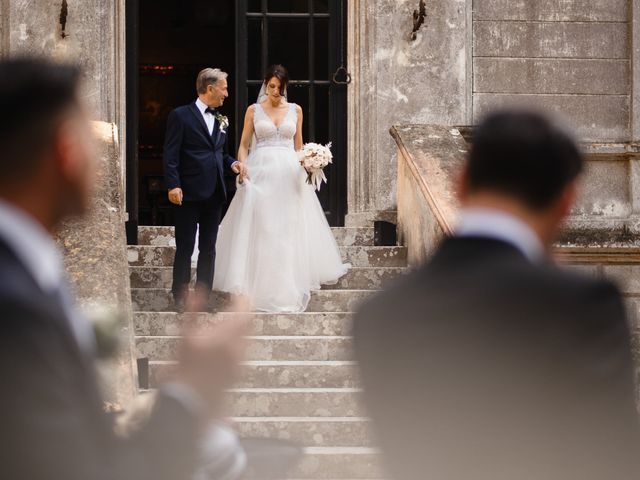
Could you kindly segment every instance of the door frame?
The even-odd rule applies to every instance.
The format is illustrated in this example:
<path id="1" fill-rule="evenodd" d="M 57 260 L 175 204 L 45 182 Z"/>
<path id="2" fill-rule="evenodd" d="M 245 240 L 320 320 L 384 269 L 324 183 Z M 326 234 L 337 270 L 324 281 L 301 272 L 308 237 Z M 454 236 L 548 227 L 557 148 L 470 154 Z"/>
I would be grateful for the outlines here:
<path id="1" fill-rule="evenodd" d="M 139 112 L 139 76 L 138 53 L 139 11 L 139 0 L 127 0 L 125 10 L 125 30 L 126 34 L 125 47 L 125 93 L 121 98 L 125 98 L 126 124 L 124 131 L 124 146 L 126 171 L 125 184 L 125 206 L 127 214 L 127 219 L 125 225 L 128 245 L 137 245 L 138 241 L 139 212 L 138 161 L 138 134 Z"/>

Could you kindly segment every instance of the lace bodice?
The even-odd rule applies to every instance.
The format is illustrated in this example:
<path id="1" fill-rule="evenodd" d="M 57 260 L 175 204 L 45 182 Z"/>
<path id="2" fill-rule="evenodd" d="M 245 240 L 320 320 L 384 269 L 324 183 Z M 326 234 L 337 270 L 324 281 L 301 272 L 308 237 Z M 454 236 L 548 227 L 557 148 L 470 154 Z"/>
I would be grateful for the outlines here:
<path id="1" fill-rule="evenodd" d="M 256 147 L 275 146 L 281 147 L 294 148 L 294 138 L 296 133 L 297 121 L 297 116 L 295 104 L 291 103 L 286 114 L 281 124 L 277 128 L 273 121 L 266 113 L 260 104 L 256 102 L 254 110 L 254 129 L 256 137 Z"/>

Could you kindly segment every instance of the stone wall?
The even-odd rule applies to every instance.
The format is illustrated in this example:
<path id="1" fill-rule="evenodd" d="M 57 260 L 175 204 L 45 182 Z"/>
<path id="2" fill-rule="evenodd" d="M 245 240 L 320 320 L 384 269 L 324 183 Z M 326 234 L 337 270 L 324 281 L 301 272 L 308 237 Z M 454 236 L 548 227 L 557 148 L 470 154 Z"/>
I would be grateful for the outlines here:
<path id="1" fill-rule="evenodd" d="M 99 194 L 94 200 L 92 213 L 85 219 L 65 225 L 60 234 L 60 242 L 65 252 L 67 270 L 82 306 L 91 309 L 97 306 L 118 308 L 127 319 L 122 332 L 125 347 L 116 362 L 103 369 L 107 399 L 123 404 L 131 397 L 136 389 L 131 323 L 132 318 L 124 226 L 122 164 L 124 159 L 122 138 L 117 138 L 125 129 L 124 87 L 124 0 L 0 0 L 0 56 L 27 54 L 44 56 L 79 63 L 85 74 L 82 93 L 94 119 L 103 122 L 95 125 L 100 147 L 101 173 L 97 180 Z"/>
<path id="2" fill-rule="evenodd" d="M 427 17 L 414 42 L 409 39 L 412 26 L 412 11 L 418 7 L 419 0 L 372 0 L 365 2 L 349 2 L 350 64 L 354 78 L 350 96 L 349 218 L 364 221 L 375 217 L 377 213 L 368 216 L 361 213 L 395 209 L 397 156 L 386 133 L 393 123 L 408 124 L 469 125 L 477 122 L 489 109 L 514 103 L 531 105 L 561 114 L 584 142 L 627 142 L 640 140 L 640 0 L 490 0 L 426 1 Z M 617 179 L 621 165 L 611 164 Z M 593 169 L 607 169 L 605 163 Z"/>
<path id="3" fill-rule="evenodd" d="M 491 108 L 507 104 L 527 104 L 561 113 L 575 129 L 583 141 L 628 141 L 630 136 L 631 81 L 630 68 L 630 2 L 626 0 L 541 0 L 533 2 L 528 0 L 475 0 L 473 15 L 473 118 L 475 122 Z"/>
<path id="4" fill-rule="evenodd" d="M 99 169 L 95 180 L 96 190 L 89 214 L 81 219 L 66 222 L 59 231 L 59 244 L 64 253 L 66 270 L 79 305 L 89 316 L 103 311 L 111 315 L 116 312 L 123 318 L 120 328 L 120 348 L 117 357 L 100 364 L 105 395 L 109 401 L 125 406 L 137 391 L 137 378 L 130 287 L 126 240 L 124 226 L 124 204 L 121 186 L 117 127 L 113 124 L 94 122 L 94 128 L 98 149 Z"/>
<path id="5" fill-rule="evenodd" d="M 59 0 L 55 1 L 33 0 L 2 0 L 0 16 L 6 21 L 2 24 L 8 27 L 2 47 L 4 55 L 27 54 L 45 55 L 77 62 L 82 66 L 86 76 L 84 94 L 93 114 L 93 119 L 118 124 L 122 123 L 122 117 L 118 87 L 123 75 L 118 49 L 120 43 L 119 12 L 121 1 L 93 0 Z"/>

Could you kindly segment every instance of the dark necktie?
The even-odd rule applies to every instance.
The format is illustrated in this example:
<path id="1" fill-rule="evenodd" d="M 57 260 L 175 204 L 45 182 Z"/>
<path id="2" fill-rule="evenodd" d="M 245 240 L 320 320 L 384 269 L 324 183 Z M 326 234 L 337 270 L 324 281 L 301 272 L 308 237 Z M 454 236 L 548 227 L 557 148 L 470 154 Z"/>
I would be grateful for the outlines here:
<path id="1" fill-rule="evenodd" d="M 207 107 L 205 111 L 205 113 L 209 113 L 215 116 L 218 113 L 216 109 L 214 109 Z"/>

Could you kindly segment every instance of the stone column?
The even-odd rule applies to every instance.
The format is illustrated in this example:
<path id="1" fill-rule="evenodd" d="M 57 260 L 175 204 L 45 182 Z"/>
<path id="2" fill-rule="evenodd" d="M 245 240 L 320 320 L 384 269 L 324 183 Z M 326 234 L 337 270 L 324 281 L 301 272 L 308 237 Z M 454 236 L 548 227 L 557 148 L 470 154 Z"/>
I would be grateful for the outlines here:
<path id="1" fill-rule="evenodd" d="M 9 29 L 7 8 L 8 4 L 8 0 L 0 0 L 0 57 L 5 56 L 8 50 L 8 35 Z"/>
<path id="2" fill-rule="evenodd" d="M 370 220 L 378 216 L 377 212 L 395 210 L 397 161 L 395 148 L 388 129 L 395 124 L 432 124 L 455 125 L 465 124 L 470 117 L 471 67 L 470 56 L 471 0 L 427 0 L 426 5 L 427 15 L 414 40 L 410 39 L 413 26 L 413 11 L 419 8 L 419 0 L 360 0 L 349 3 L 349 65 L 354 79 L 349 96 L 349 214 L 347 222 L 353 225 L 360 220 Z"/>
<path id="3" fill-rule="evenodd" d="M 632 31 L 631 52 L 632 65 L 631 74 L 632 97 L 631 102 L 632 106 L 631 131 L 631 140 L 634 142 L 640 142 L 640 0 L 631 0 L 632 12 L 631 27 Z"/>
<path id="4" fill-rule="evenodd" d="M 125 35 L 124 0 L 0 0 L 0 52 L 2 56 L 23 54 L 44 56 L 76 62 L 82 67 L 85 75 L 82 93 L 90 109 L 93 119 L 103 121 L 96 128 L 101 148 L 101 174 L 98 180 L 99 194 L 94 201 L 93 211 L 88 218 L 66 225 L 60 235 L 60 241 L 67 255 L 67 267 L 82 306 L 104 305 L 119 308 L 125 315 L 127 323 L 123 328 L 124 350 L 115 363 L 104 368 L 107 399 L 123 404 L 135 393 L 136 386 L 131 307 L 124 229 L 125 213 L 123 209 L 124 184 L 123 180 L 125 112 Z"/>
<path id="5" fill-rule="evenodd" d="M 120 34 L 119 17 L 119 1 L 95 0 L 59 0 L 55 1 L 33 0 L 12 0 L 4 2 L 3 17 L 7 14 L 9 26 L 8 54 L 29 54 L 51 56 L 55 58 L 69 60 L 79 63 L 85 73 L 84 94 L 93 114 L 93 119 L 112 123 L 118 121 L 118 101 L 117 80 L 121 74 L 122 67 L 117 60 L 116 48 Z"/>
<path id="6" fill-rule="evenodd" d="M 352 74 L 352 82 L 348 90 L 348 212 L 352 214 L 374 210 L 376 167 L 376 131 L 375 127 L 376 103 L 371 101 L 370 92 L 376 91 L 376 80 L 374 58 L 376 17 L 375 12 L 375 2 L 348 1 L 348 67 Z"/>
<path id="7" fill-rule="evenodd" d="M 636 150 L 639 148 L 632 144 L 640 144 L 640 0 L 630 0 L 631 50 L 630 54 L 631 58 L 630 81 L 631 106 L 630 133 L 631 150 Z M 631 195 L 632 215 L 637 218 L 640 214 L 640 159 L 638 155 L 629 158 L 629 180 Z"/>
<path id="8" fill-rule="evenodd" d="M 126 239 L 124 227 L 123 191 L 121 185 L 117 126 L 95 121 L 94 128 L 99 148 L 99 172 L 96 179 L 96 192 L 89 215 L 79 220 L 67 222 L 59 232 L 59 243 L 65 254 L 66 269 L 80 308 L 86 311 L 104 308 L 117 309 L 125 320 L 120 329 L 121 348 L 117 358 L 100 364 L 105 395 L 108 400 L 125 406 L 137 391 L 137 377 L 132 312 Z"/>

